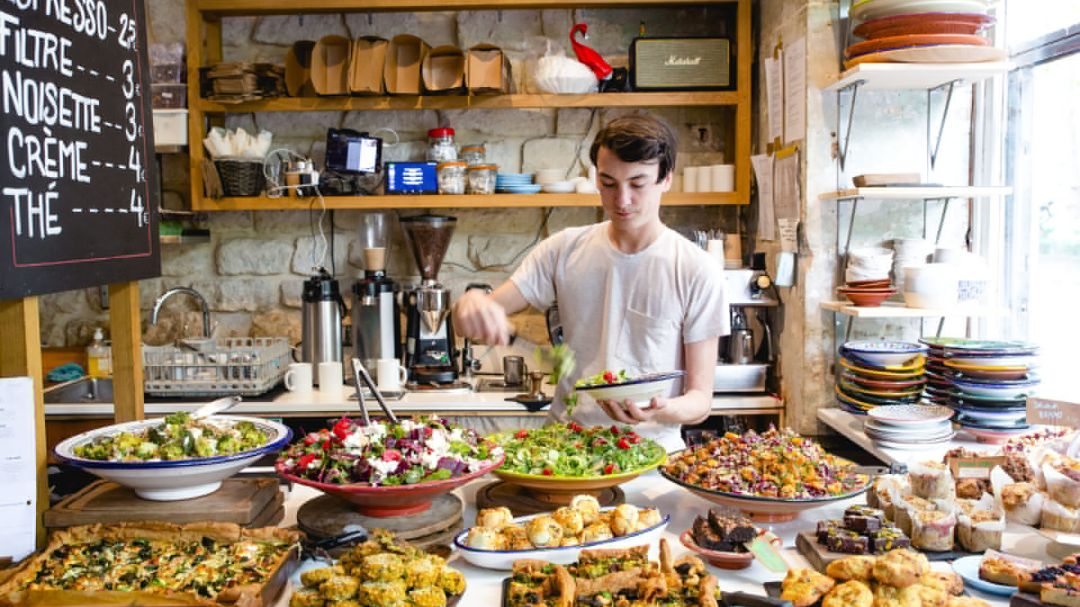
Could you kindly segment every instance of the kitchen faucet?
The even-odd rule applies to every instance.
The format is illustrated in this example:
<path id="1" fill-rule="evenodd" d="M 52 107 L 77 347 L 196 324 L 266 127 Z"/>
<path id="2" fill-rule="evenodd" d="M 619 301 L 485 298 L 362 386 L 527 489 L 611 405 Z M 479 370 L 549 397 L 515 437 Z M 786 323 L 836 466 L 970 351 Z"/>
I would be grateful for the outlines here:
<path id="1" fill-rule="evenodd" d="M 196 299 L 200 305 L 203 319 L 203 337 L 208 339 L 211 335 L 210 318 L 209 307 L 205 298 L 197 291 L 190 287 L 185 287 L 181 286 L 172 288 L 166 291 L 155 300 L 150 320 L 151 324 L 156 324 L 161 307 L 166 300 L 173 295 L 180 293 L 187 293 Z"/>

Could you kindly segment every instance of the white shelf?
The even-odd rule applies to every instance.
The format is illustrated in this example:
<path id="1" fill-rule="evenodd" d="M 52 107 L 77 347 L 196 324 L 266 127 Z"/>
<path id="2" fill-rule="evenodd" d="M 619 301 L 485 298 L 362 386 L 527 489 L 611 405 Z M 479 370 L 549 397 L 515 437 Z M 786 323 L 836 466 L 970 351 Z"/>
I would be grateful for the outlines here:
<path id="1" fill-rule="evenodd" d="M 890 186 L 888 187 L 871 187 L 853 188 L 823 193 L 819 195 L 819 200 L 847 200 L 861 198 L 867 198 L 887 200 L 916 200 L 958 198 L 981 198 L 1011 195 L 1012 187 L 1003 186 Z"/>
<path id="2" fill-rule="evenodd" d="M 859 90 L 929 90 L 956 80 L 966 83 L 976 82 L 998 75 L 1006 73 L 1010 67 L 1009 62 L 922 64 L 910 63 L 889 63 L 861 64 L 841 73 L 837 81 L 824 88 L 829 91 L 837 91 L 862 80 Z"/>
<path id="3" fill-rule="evenodd" d="M 1002 310 L 976 306 L 959 307 L 948 309 L 916 308 L 909 308 L 901 303 L 891 302 L 886 302 L 877 307 L 861 307 L 847 301 L 828 301 L 821 304 L 823 309 L 857 318 L 910 318 L 955 317 L 981 317 L 1000 316 L 1004 314 Z"/>

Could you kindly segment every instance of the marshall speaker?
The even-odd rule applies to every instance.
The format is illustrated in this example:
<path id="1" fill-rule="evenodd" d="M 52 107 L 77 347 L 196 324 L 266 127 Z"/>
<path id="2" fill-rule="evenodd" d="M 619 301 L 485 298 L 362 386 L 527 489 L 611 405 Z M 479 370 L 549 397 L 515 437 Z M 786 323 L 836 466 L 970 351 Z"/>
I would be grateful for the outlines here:
<path id="1" fill-rule="evenodd" d="M 732 89 L 735 85 L 731 67 L 731 53 L 730 40 L 723 38 L 702 38 L 637 38 L 633 40 L 630 51 L 630 73 L 632 89 L 642 91 L 701 90 Z"/>

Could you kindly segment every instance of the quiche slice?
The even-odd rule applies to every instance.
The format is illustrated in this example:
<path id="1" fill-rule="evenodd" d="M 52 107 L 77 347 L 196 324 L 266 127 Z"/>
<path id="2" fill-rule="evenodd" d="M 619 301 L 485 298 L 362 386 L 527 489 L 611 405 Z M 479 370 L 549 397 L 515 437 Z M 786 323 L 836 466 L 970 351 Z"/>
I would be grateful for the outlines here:
<path id="1" fill-rule="evenodd" d="M 814 604 L 833 588 L 836 583 L 833 579 L 809 568 L 800 568 L 798 569 L 790 569 L 781 584 L 782 591 L 780 599 L 791 601 L 794 607 L 808 607 Z"/>

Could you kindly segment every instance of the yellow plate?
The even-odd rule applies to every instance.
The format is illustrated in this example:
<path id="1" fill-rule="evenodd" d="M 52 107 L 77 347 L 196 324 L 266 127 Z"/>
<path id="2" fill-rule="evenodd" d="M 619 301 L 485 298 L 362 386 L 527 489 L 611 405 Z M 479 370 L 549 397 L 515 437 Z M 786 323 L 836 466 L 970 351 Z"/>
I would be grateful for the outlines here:
<path id="1" fill-rule="evenodd" d="M 610 480 L 624 481 L 629 480 L 645 472 L 651 471 L 667 462 L 667 456 L 665 452 L 658 460 L 635 470 L 608 475 L 586 476 L 562 476 L 522 473 L 498 469 L 492 471 L 497 475 L 506 480 L 515 484 L 525 484 L 517 481 L 527 481 L 546 484 L 557 483 L 586 483 Z"/>
<path id="2" fill-rule="evenodd" d="M 873 377 L 880 377 L 900 379 L 909 379 L 921 376 L 925 370 L 921 360 L 918 366 L 909 367 L 913 370 L 905 371 L 898 367 L 893 370 L 886 371 L 858 366 L 850 362 L 843 357 L 839 357 L 840 364 L 845 368 L 851 370 L 856 373 Z"/>
<path id="3" fill-rule="evenodd" d="M 854 391 L 860 394 L 865 394 L 871 396 L 885 398 L 902 398 L 919 395 L 922 391 L 921 386 L 919 389 L 899 392 L 878 391 L 866 389 L 856 384 L 846 381 L 841 380 L 841 385 L 846 388 Z"/>
<path id="4" fill-rule="evenodd" d="M 971 365 L 947 360 L 943 362 L 945 366 L 962 371 L 975 371 L 998 372 L 1026 372 L 1029 368 L 1023 365 L 1015 366 L 1001 366 Z"/>

